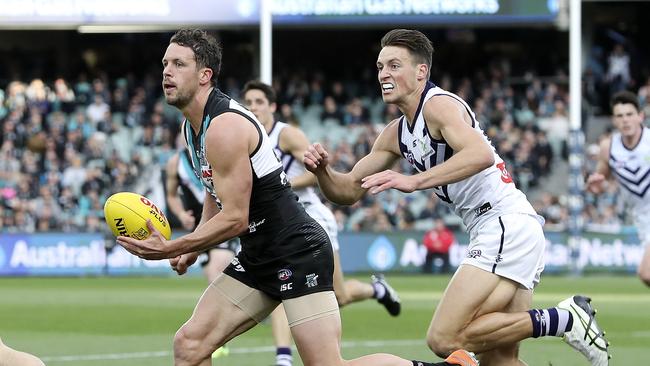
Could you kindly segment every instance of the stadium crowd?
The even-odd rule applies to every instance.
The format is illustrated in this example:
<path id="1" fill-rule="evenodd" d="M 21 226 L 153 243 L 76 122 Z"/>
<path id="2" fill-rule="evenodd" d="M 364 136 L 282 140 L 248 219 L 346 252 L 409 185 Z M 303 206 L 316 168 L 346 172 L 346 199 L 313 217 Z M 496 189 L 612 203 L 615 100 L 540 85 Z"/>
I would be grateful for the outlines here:
<path id="1" fill-rule="evenodd" d="M 163 102 L 157 75 L 150 75 L 139 81 L 127 77 L 111 80 L 101 74 L 91 80 L 81 75 L 77 80 L 13 80 L 0 91 L 0 232 L 81 231 L 96 232 L 103 228 L 103 203 L 108 196 L 117 191 L 134 191 L 145 194 L 161 183 L 160 172 L 175 149 L 181 116 Z M 554 163 L 566 158 L 565 145 L 569 130 L 567 76 L 561 71 L 544 78 L 531 71 L 519 76 L 511 75 L 509 64 L 493 62 L 486 68 L 459 80 L 443 74 L 439 79 L 440 86 L 457 94 L 469 103 L 486 133 L 504 159 L 518 186 L 525 192 L 538 188 L 539 179 L 550 174 Z M 347 170 L 362 156 L 367 154 L 383 125 L 398 116 L 397 107 L 384 105 L 374 86 L 346 80 L 329 80 L 323 75 L 316 74 L 309 77 L 296 74 L 274 80 L 278 95 L 278 118 L 301 127 L 313 141 L 321 141 L 330 147 L 336 169 Z M 341 229 L 377 231 L 399 229 L 427 229 L 433 225 L 433 218 L 443 218 L 450 226 L 459 224 L 429 191 L 406 195 L 391 190 L 374 197 L 367 195 L 362 202 L 350 207 L 333 207 Z M 586 195 L 585 221 L 588 225 L 622 223 L 622 209 L 616 205 L 616 186 L 612 185 L 608 194 L 597 199 Z M 549 226 L 561 229 L 567 215 L 565 197 L 542 193 L 534 203 L 536 208 L 547 220 Z M 223 91 L 240 99 L 239 88 L 246 80 L 226 79 L 222 84 Z M 639 91 L 643 107 L 650 108 L 650 82 Z M 587 150 L 588 166 L 596 151 L 592 145 Z"/>

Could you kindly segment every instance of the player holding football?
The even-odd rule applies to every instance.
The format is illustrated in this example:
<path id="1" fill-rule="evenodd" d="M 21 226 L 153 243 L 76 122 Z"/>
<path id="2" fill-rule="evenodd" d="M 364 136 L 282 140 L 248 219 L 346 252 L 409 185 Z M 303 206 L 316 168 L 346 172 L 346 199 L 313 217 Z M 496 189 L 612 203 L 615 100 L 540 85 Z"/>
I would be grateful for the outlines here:
<path id="1" fill-rule="evenodd" d="M 328 199 L 340 204 L 354 204 L 368 191 L 373 195 L 391 188 L 406 192 L 432 188 L 439 199 L 451 206 L 462 219 L 470 234 L 469 253 L 450 282 L 435 312 L 427 334 L 428 345 L 437 355 L 444 357 L 456 348 L 464 348 L 480 354 L 481 365 L 523 365 L 518 356 L 518 342 L 530 337 L 560 336 L 586 356 L 593 365 L 608 365 L 607 343 L 596 323 L 589 299 L 579 296 L 567 299 L 554 308 L 530 310 L 533 289 L 538 282 L 544 265 L 543 257 L 545 242 L 542 226 L 543 219 L 537 215 L 523 193 L 516 188 L 501 159 L 485 136 L 469 106 L 457 96 L 438 87 L 429 81 L 433 48 L 429 39 L 419 31 L 396 29 L 387 33 L 381 40 L 381 49 L 376 63 L 382 96 L 386 103 L 397 105 L 404 116 L 389 122 L 376 140 L 370 154 L 361 159 L 348 174 L 338 173 L 328 165 L 328 153 L 318 144 L 311 145 L 304 157 L 305 166 L 316 175 L 322 191 Z M 408 176 L 389 170 L 399 158 L 405 158 L 419 174 Z"/>
<path id="2" fill-rule="evenodd" d="M 334 272 L 333 281 L 334 291 L 339 306 L 372 298 L 376 298 L 379 303 L 383 304 L 391 315 L 396 316 L 400 313 L 400 301 L 396 293 L 382 276 L 372 276 L 372 283 L 366 283 L 356 280 L 344 280 L 340 262 L 336 219 L 330 209 L 323 204 L 313 188 L 316 181 L 314 175 L 306 171 L 302 163 L 302 157 L 309 145 L 308 139 L 300 129 L 283 122 L 275 120 L 274 115 L 276 108 L 276 95 L 272 87 L 259 81 L 249 81 L 244 87 L 242 92 L 246 106 L 263 125 L 281 162 L 293 189 L 307 213 L 319 223 L 326 231 L 333 248 L 334 260 Z M 278 307 L 272 314 L 273 333 L 276 346 L 276 366 L 291 366 L 290 331 L 287 325 L 286 317 L 282 305 Z"/>
<path id="3" fill-rule="evenodd" d="M 182 227 L 187 230 L 192 230 L 201 224 L 203 202 L 206 196 L 206 192 L 201 182 L 192 169 L 189 152 L 185 149 L 173 154 L 168 161 L 166 167 L 166 196 L 168 209 L 174 213 L 181 223 Z M 205 258 L 201 263 L 205 276 L 210 284 L 230 262 L 238 246 L 237 239 L 221 244 L 205 252 Z"/>
<path id="4" fill-rule="evenodd" d="M 617 130 L 611 137 L 601 141 L 600 150 L 596 172 L 589 176 L 587 180 L 587 189 L 595 194 L 603 193 L 603 183 L 613 172 L 622 190 L 622 194 L 634 218 L 641 243 L 646 248 L 637 272 L 640 278 L 648 287 L 650 284 L 650 129 L 643 125 L 644 115 L 639 109 L 638 99 L 635 94 L 628 91 L 616 93 L 612 98 L 611 103 L 613 118 L 613 123 Z"/>
<path id="5" fill-rule="evenodd" d="M 332 248 L 325 231 L 299 204 L 263 127 L 252 113 L 223 93 L 215 86 L 221 63 L 221 49 L 215 39 L 200 30 L 181 30 L 173 35 L 163 58 L 163 87 L 166 101 L 180 109 L 186 118 L 182 128 L 192 159 L 193 167 L 213 199 L 204 200 L 205 223 L 189 234 L 173 240 L 165 240 L 148 221 L 152 235 L 143 241 L 119 236 L 117 242 L 130 252 L 144 259 L 169 259 L 173 268 L 181 275 L 197 259 L 197 253 L 236 236 L 240 236 L 242 249 L 229 266 L 208 287 L 198 302 L 191 318 L 179 329 L 174 338 L 174 365 L 210 365 L 212 352 L 229 340 L 247 331 L 271 313 L 280 303 L 284 305 L 291 331 L 304 365 L 351 366 L 429 366 L 433 364 L 416 361 L 410 361 L 388 354 L 376 354 L 349 361 L 342 360 L 340 352 L 341 327 L 339 311 L 332 284 L 333 260 Z M 476 365 L 469 353 L 457 350 L 447 361 L 435 365 Z"/>

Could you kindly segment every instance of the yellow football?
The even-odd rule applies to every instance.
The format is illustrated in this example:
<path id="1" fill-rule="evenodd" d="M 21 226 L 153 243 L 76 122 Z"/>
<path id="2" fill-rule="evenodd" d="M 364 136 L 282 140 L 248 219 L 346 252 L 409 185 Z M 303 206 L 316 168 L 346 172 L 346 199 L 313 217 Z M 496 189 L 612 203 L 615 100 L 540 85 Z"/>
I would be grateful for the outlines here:
<path id="1" fill-rule="evenodd" d="M 171 235 L 171 229 L 168 221 L 165 215 L 152 201 L 141 195 L 130 192 L 120 192 L 114 194 L 108 198 L 104 206 L 105 220 L 115 236 L 126 236 L 141 240 L 146 238 L 151 234 L 147 226 L 146 222 L 149 218 L 155 227 L 166 239 L 170 239 Z"/>

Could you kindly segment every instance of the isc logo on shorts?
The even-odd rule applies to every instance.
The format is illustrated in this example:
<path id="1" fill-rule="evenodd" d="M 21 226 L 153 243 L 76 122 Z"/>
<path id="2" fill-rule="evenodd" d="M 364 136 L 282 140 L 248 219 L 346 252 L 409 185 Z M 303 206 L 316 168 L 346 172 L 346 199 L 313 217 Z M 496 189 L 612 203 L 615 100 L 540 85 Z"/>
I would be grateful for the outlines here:
<path id="1" fill-rule="evenodd" d="M 281 292 L 294 289 L 292 287 L 292 283 L 286 283 L 281 285 L 280 290 Z"/>

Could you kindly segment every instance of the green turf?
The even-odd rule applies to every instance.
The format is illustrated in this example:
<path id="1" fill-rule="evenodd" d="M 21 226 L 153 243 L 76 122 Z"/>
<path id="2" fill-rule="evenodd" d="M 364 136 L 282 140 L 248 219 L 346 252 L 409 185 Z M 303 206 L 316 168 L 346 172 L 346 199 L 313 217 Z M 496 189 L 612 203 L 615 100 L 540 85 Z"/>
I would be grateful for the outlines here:
<path id="1" fill-rule="evenodd" d="M 201 278 L 71 278 L 60 279 L 40 278 L 2 278 L 0 282 L 0 336 L 7 345 L 42 356 L 47 365 L 92 366 L 114 365 L 127 366 L 172 365 L 171 343 L 174 332 L 189 316 L 205 285 Z M 349 358 L 373 352 L 387 352 L 410 358 L 438 360 L 426 347 L 424 338 L 433 310 L 449 277 L 415 276 L 388 277 L 403 299 L 403 314 L 398 318 L 392 318 L 374 300 L 348 306 L 342 310 L 344 357 Z M 535 304 L 539 307 L 550 306 L 577 292 L 591 295 L 598 310 L 598 322 L 605 328 L 612 343 L 613 365 L 648 365 L 650 358 L 650 290 L 633 277 L 593 276 L 581 278 L 546 276 L 537 290 Z M 262 324 L 230 343 L 231 354 L 214 365 L 261 366 L 270 365 L 274 362 L 269 324 Z M 584 360 L 556 337 L 524 341 L 522 348 L 523 358 L 531 365 L 588 365 Z"/>

